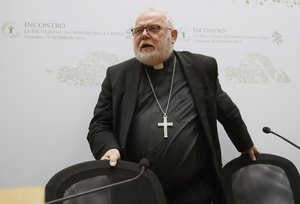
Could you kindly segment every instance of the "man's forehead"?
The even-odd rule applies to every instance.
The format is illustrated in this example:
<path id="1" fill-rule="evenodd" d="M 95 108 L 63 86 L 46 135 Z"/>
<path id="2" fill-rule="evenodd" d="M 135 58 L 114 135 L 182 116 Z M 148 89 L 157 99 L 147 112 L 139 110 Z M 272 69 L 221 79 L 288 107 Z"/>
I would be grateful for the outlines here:
<path id="1" fill-rule="evenodd" d="M 136 21 L 135 25 L 137 26 L 153 24 L 161 24 L 165 22 L 165 17 L 162 13 L 158 12 L 148 11 L 149 12 L 145 12 L 141 14 L 140 14 L 136 20 Z"/>

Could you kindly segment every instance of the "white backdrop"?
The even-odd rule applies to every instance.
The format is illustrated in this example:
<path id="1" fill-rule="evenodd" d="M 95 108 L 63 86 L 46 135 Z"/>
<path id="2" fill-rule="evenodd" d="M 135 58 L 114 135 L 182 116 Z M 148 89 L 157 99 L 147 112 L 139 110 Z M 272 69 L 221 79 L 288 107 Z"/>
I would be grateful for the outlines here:
<path id="1" fill-rule="evenodd" d="M 136 0 L 119 1 L 89 0 L 52 0 L 34 1 L 0 0 L 0 24 L 1 28 L 0 39 L 0 138 L 0 184 L 1 188 L 38 185 L 45 185 L 53 174 L 70 165 L 93 159 L 86 140 L 87 130 L 107 66 L 114 64 L 133 57 L 131 36 L 129 30 L 133 24 L 137 14 L 146 7 L 156 7 L 167 10 L 173 18 L 175 26 L 180 30 L 179 38 L 175 46 L 176 50 L 187 50 L 213 56 L 218 60 L 220 81 L 223 87 L 238 105 L 255 143 L 261 152 L 276 154 L 290 159 L 300 169 L 299 151 L 279 138 L 261 132 L 262 127 L 267 126 L 300 145 L 300 140 L 298 136 L 300 116 L 299 104 L 300 100 L 299 92 L 300 74 L 298 70 L 300 66 L 300 27 L 297 21 L 300 17 L 300 0 L 286 0 L 275 3 L 271 0 L 225 0 L 221 2 L 217 0 Z M 219 130 L 223 153 L 224 164 L 239 155 L 230 142 L 221 126 Z"/>

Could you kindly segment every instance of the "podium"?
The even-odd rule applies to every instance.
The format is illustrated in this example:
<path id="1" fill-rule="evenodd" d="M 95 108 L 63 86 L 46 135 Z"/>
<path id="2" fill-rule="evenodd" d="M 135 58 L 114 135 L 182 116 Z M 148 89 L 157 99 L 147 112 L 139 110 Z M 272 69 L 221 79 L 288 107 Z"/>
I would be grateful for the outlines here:
<path id="1" fill-rule="evenodd" d="M 44 187 L 36 186 L 38 187 L 30 187 L 18 188 L 4 189 L 0 189 L 0 203 L 3 204 L 44 204 L 44 191 L 45 191 Z"/>

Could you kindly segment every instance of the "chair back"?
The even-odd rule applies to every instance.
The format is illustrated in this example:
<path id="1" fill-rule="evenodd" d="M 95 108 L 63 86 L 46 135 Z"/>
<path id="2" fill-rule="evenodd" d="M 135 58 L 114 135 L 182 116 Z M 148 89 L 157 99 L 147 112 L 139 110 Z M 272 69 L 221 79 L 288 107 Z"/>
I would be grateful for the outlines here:
<path id="1" fill-rule="evenodd" d="M 224 193 L 228 204 L 300 204 L 300 179 L 298 171 L 294 164 L 285 158 L 275 155 L 261 153 L 257 156 L 257 160 L 254 162 L 247 157 L 239 157 L 231 161 L 224 166 L 222 170 L 222 178 L 224 189 Z"/>
<path id="2" fill-rule="evenodd" d="M 98 188 L 118 182 L 133 178 L 140 173 L 140 165 L 135 163 L 119 161 L 116 167 L 110 167 L 108 161 L 90 161 L 77 164 L 64 169 L 55 174 L 49 181 L 46 186 L 45 193 L 45 200 L 46 202 L 68 196 Z M 136 204 L 166 204 L 166 199 L 160 183 L 155 174 L 148 168 L 139 178 L 133 181 L 110 188 L 68 200 L 64 201 L 63 204 Z"/>

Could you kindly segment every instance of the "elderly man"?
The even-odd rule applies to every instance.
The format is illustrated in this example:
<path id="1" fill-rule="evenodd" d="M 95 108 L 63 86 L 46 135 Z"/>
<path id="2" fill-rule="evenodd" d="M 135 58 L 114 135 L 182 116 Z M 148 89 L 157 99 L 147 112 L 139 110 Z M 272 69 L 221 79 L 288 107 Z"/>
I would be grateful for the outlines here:
<path id="1" fill-rule="evenodd" d="M 207 204 L 212 202 L 219 203 L 221 192 L 220 175 L 221 165 L 221 153 L 217 130 L 217 119 L 223 125 L 228 135 L 238 151 L 248 155 L 253 161 L 258 152 L 255 148 L 237 107 L 221 88 L 218 78 L 217 62 L 214 58 L 198 54 L 174 51 L 173 46 L 177 38 L 177 31 L 170 20 L 164 12 L 156 9 L 146 9 L 137 17 L 135 26 L 132 30 L 135 57 L 126 61 L 108 68 L 106 77 L 102 84 L 102 88 L 89 129 L 88 140 L 95 159 L 109 160 L 111 166 L 115 166 L 119 159 L 137 162 L 142 158 L 147 158 L 150 162 L 150 169 L 154 171 L 162 183 L 168 202 L 181 204 L 188 203 Z"/>

